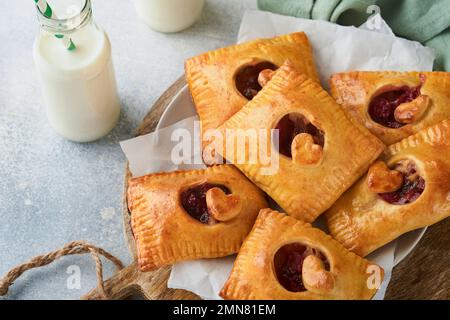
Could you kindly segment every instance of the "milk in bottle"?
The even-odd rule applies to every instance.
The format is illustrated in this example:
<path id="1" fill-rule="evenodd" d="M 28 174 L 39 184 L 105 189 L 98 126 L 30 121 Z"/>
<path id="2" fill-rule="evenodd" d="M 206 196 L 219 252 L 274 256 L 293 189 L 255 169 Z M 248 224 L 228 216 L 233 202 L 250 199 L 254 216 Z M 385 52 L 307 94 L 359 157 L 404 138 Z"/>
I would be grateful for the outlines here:
<path id="1" fill-rule="evenodd" d="M 80 10 L 72 16 L 64 19 L 53 17 L 49 18 L 38 8 L 38 16 L 41 28 L 38 36 L 35 41 L 33 53 L 40 80 L 49 122 L 58 133 L 70 140 L 78 142 L 86 142 L 96 140 L 108 134 L 116 124 L 120 113 L 120 106 L 111 54 L 111 46 L 108 36 L 93 20 L 90 0 L 78 0 Z M 73 40 L 74 48 L 69 49 L 63 44 L 62 37 Z"/>

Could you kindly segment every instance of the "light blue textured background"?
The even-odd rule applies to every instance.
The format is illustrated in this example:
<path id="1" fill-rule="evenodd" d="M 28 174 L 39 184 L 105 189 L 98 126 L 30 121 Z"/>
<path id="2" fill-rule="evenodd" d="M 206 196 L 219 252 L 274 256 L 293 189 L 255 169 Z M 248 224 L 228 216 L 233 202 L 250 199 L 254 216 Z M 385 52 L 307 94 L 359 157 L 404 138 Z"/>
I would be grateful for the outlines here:
<path id="1" fill-rule="evenodd" d="M 134 130 L 156 100 L 183 72 L 184 59 L 196 54 L 235 42 L 241 18 L 246 8 L 256 8 L 256 0 L 208 0 L 200 21 L 186 31 L 175 34 L 163 34 L 152 31 L 138 20 L 131 0 L 93 0 L 94 18 L 109 34 L 113 47 L 113 56 L 123 110 L 119 124 L 107 137 L 97 142 L 88 144 L 76 144 L 65 140 L 52 131 L 48 124 L 32 57 L 32 45 L 38 29 L 33 1 L 29 0 L 14 1 L 0 1 L 0 10 L 3 14 L 0 20 L 0 276 L 13 267 L 33 257 L 59 248 L 68 242 L 82 239 L 104 248 L 128 263 L 130 258 L 123 234 L 121 214 L 122 179 L 125 159 L 119 147 L 119 141 L 132 137 Z M 45 268 L 28 272 L 13 285 L 5 299 L 76 299 L 96 285 L 95 265 L 88 255 L 65 258 Z M 81 270 L 81 290 L 67 289 L 67 267 L 77 265 Z M 113 268 L 107 263 L 106 276 L 112 275 Z"/>

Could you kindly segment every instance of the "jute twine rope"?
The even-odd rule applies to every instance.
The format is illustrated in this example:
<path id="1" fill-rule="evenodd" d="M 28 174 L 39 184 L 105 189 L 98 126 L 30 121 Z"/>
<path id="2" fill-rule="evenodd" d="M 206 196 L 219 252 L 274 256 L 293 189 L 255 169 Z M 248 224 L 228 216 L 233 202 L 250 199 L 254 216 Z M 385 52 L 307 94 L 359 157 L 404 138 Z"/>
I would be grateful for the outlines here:
<path id="1" fill-rule="evenodd" d="M 83 241 L 75 241 L 70 243 L 58 250 L 48 254 L 35 257 L 28 262 L 18 266 L 9 271 L 4 278 L 0 280 L 0 296 L 6 295 L 10 286 L 26 271 L 35 268 L 45 266 L 64 256 L 80 254 L 90 253 L 94 260 L 96 265 L 96 270 L 98 282 L 98 289 L 102 298 L 107 300 L 108 296 L 104 288 L 103 273 L 103 265 L 100 256 L 102 256 L 114 263 L 117 269 L 119 270 L 123 269 L 123 265 L 121 261 L 106 251 L 100 248 Z"/>

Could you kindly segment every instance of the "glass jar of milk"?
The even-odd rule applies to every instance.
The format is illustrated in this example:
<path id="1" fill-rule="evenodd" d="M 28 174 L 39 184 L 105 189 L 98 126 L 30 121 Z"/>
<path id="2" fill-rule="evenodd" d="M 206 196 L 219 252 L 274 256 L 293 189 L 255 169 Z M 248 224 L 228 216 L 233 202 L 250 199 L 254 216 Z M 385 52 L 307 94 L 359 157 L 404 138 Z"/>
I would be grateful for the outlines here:
<path id="1" fill-rule="evenodd" d="M 165 32 L 177 32 L 185 29 L 192 25 L 201 15 L 206 0 L 135 0 L 135 7 L 140 18 L 149 26 L 156 31 Z"/>
<path id="2" fill-rule="evenodd" d="M 116 125 L 120 114 L 120 106 L 111 54 L 111 46 L 107 34 L 93 22 L 91 0 L 70 0 L 66 1 L 52 2 L 53 14 L 51 18 L 38 7 L 38 16 L 40 24 L 40 32 L 34 43 L 34 58 L 40 79 L 49 121 L 53 128 L 60 134 L 70 140 L 78 142 L 87 142 L 96 140 L 108 134 Z M 70 39 L 74 45 L 70 51 L 61 38 Z M 65 15 L 69 17 L 60 18 Z"/>

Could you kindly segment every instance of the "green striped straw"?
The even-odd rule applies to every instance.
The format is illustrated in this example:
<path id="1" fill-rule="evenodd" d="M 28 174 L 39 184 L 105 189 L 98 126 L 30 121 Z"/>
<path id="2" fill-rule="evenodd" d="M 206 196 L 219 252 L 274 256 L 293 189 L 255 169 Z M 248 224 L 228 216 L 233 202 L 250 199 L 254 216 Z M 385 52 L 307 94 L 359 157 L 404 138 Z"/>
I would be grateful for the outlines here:
<path id="1" fill-rule="evenodd" d="M 57 19 L 57 16 L 54 14 L 52 9 L 46 0 L 34 0 L 34 1 L 36 5 L 39 9 L 40 11 L 45 17 L 50 19 L 53 18 Z M 67 49 L 67 50 L 72 51 L 76 49 L 76 47 L 74 43 L 71 38 L 64 36 L 66 35 L 60 34 L 55 34 L 55 38 L 61 39 Z"/>

